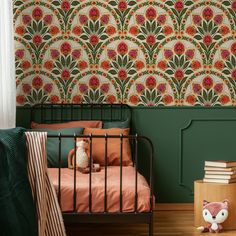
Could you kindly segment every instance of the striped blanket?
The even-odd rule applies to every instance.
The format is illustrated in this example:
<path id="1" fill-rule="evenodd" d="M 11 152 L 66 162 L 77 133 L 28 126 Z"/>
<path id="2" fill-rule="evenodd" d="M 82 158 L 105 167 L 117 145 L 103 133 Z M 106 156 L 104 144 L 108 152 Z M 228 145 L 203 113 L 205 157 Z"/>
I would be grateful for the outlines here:
<path id="1" fill-rule="evenodd" d="M 66 235 L 63 221 L 60 208 L 57 199 L 56 195 L 55 190 L 49 178 L 47 170 L 46 145 L 47 133 L 43 132 L 26 132 L 27 143 L 28 151 L 28 170 L 29 180 L 31 187 L 33 198 L 35 202 L 38 218 L 38 236 L 64 236 Z"/>

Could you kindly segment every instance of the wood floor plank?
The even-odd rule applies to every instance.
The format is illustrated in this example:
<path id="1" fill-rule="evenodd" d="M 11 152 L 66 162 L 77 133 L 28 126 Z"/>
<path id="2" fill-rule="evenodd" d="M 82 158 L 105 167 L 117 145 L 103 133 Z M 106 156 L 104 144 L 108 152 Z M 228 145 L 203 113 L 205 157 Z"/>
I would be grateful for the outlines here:
<path id="1" fill-rule="evenodd" d="M 195 227 L 193 227 L 194 217 L 193 211 L 181 211 L 155 211 L 154 228 L 154 235 L 157 236 L 211 236 L 215 234 L 206 233 L 202 234 L 197 231 Z M 148 226 L 140 224 L 133 225 L 123 224 L 80 224 L 78 225 L 66 225 L 67 233 L 68 236 L 90 236 L 94 235 L 99 236 L 148 236 Z M 234 231 L 226 231 L 220 234 L 222 236 L 236 236 L 236 230 Z"/>

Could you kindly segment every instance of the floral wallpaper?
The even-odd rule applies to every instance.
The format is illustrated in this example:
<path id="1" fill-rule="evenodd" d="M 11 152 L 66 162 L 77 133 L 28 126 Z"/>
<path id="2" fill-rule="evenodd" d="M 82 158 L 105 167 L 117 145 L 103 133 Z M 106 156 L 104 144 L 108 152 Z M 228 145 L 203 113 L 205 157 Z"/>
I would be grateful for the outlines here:
<path id="1" fill-rule="evenodd" d="M 236 0 L 118 0 L 14 0 L 14 9 L 16 70 L 17 100 L 17 105 L 28 105 L 40 102 L 91 103 L 125 103 L 135 106 L 227 106 L 236 105 Z"/>

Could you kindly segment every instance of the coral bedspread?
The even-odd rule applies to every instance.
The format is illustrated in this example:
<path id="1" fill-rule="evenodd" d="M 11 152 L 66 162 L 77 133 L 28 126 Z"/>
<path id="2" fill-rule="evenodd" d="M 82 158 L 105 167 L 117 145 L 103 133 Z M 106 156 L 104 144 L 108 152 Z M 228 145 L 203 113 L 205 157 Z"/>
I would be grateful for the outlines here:
<path id="1" fill-rule="evenodd" d="M 107 212 L 116 212 L 120 211 L 120 166 L 109 166 L 107 169 Z M 122 188 L 123 198 L 123 212 L 130 212 L 134 211 L 135 205 L 135 167 L 128 166 L 123 168 Z M 72 211 L 73 207 L 74 171 L 66 168 L 61 168 L 61 205 L 62 211 Z M 92 212 L 104 212 L 105 173 L 105 169 L 103 167 L 100 172 L 92 173 Z M 79 212 L 89 212 L 89 174 L 83 174 L 77 171 L 77 182 L 76 187 L 77 195 L 76 200 L 77 198 L 76 210 Z M 138 174 L 138 203 L 137 208 L 139 212 L 148 212 L 150 209 L 150 189 L 145 179 L 142 175 Z M 49 174 L 51 179 L 56 190 L 58 191 L 58 168 L 48 168 Z"/>

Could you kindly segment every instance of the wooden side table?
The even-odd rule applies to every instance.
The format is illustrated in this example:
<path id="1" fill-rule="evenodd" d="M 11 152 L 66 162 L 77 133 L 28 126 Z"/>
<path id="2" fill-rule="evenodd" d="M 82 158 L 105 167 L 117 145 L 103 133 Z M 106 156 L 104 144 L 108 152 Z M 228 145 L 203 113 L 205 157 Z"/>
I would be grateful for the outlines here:
<path id="1" fill-rule="evenodd" d="M 194 226 L 197 227 L 206 225 L 202 215 L 203 204 L 203 200 L 206 200 L 210 202 L 215 201 L 222 201 L 226 199 L 229 200 L 229 214 L 228 218 L 223 224 L 224 229 L 236 229 L 236 183 L 227 184 L 213 183 L 205 183 L 200 180 L 198 180 L 194 182 Z"/>

